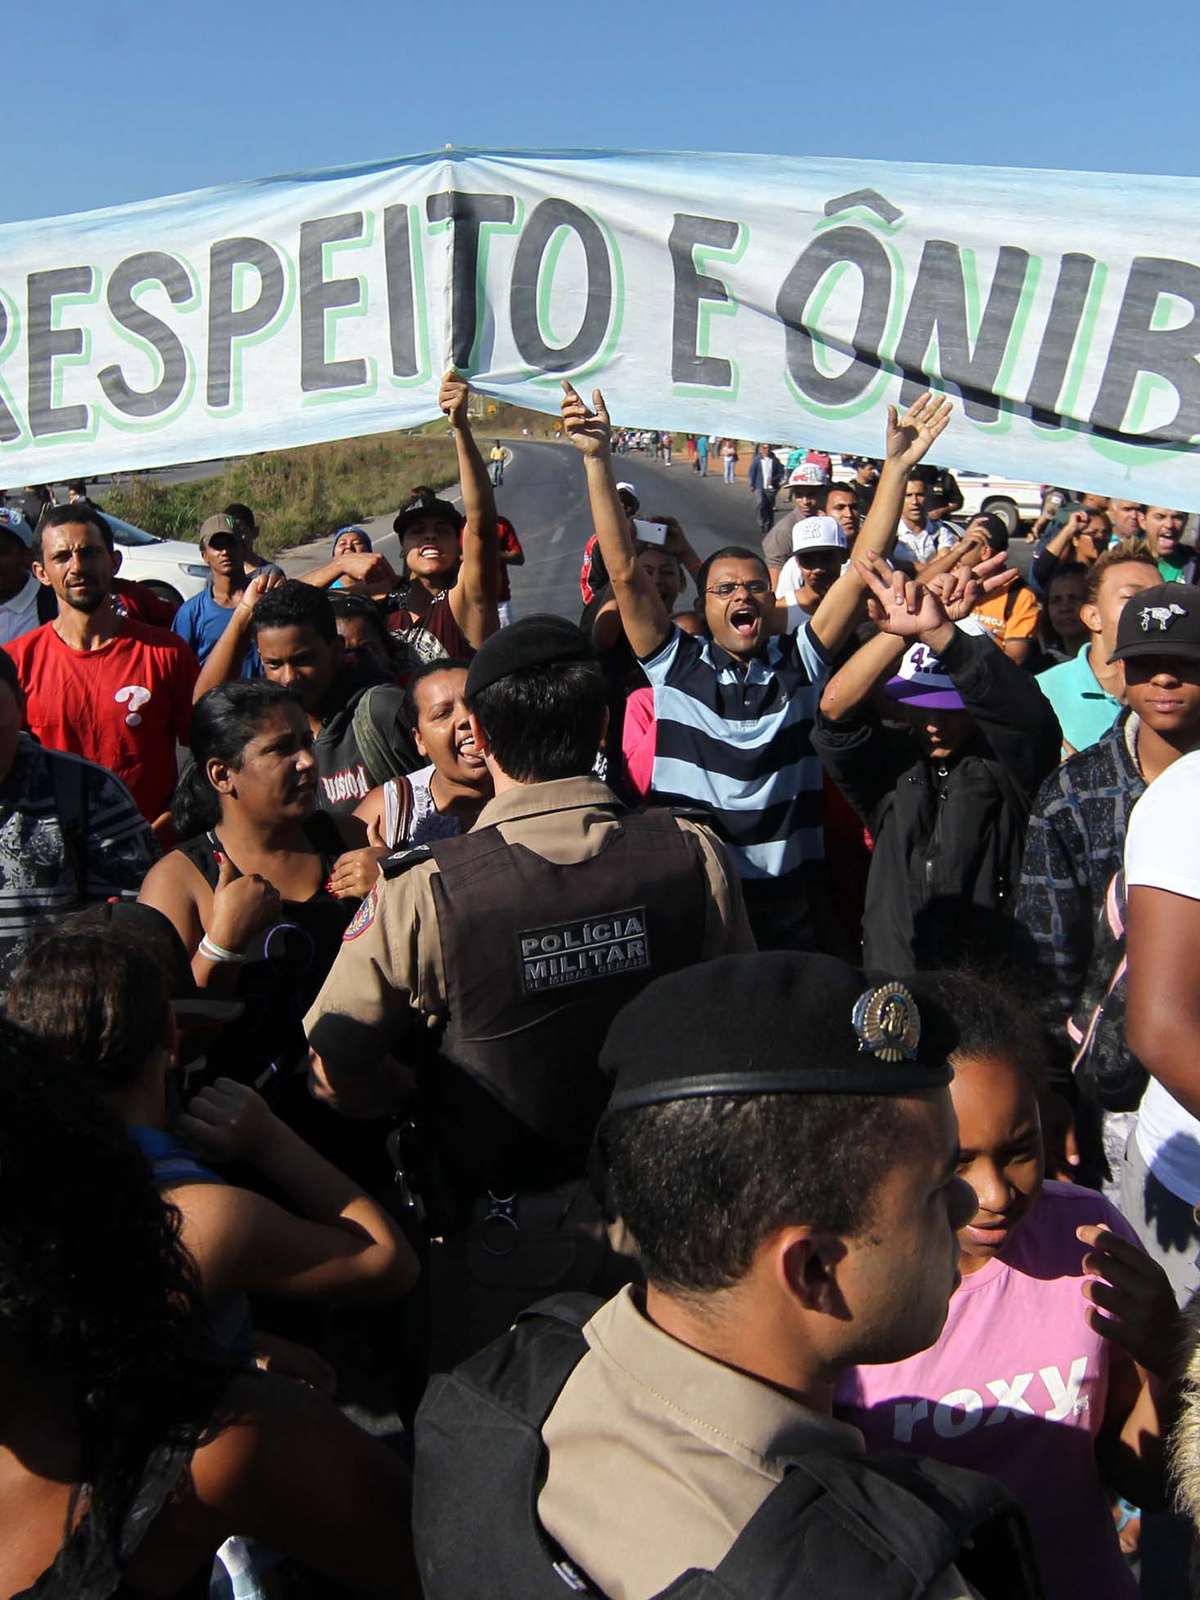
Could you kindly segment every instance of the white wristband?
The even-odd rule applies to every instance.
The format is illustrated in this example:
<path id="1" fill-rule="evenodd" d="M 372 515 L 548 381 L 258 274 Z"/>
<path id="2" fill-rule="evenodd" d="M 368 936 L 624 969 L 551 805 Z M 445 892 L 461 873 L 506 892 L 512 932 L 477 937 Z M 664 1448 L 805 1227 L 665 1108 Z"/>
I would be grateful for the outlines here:
<path id="1" fill-rule="evenodd" d="M 248 958 L 243 954 L 229 950 L 210 939 L 208 935 L 204 934 L 198 947 L 199 953 L 209 960 L 215 963 L 244 963 Z"/>

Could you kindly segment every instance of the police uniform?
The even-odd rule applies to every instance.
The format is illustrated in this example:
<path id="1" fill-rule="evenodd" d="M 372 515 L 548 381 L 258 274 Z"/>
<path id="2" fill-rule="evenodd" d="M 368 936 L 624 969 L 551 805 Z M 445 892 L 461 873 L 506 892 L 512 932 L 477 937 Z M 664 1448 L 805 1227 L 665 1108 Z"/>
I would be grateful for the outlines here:
<path id="1" fill-rule="evenodd" d="M 804 1404 L 775 1385 L 671 1336 L 646 1316 L 644 1291 L 631 1284 L 601 1305 L 578 1295 L 549 1299 L 454 1373 L 433 1379 L 417 1416 L 414 1526 L 423 1592 L 434 1600 L 544 1600 L 565 1590 L 617 1600 L 823 1595 L 828 1600 L 905 1596 L 905 1600 L 965 1600 L 1042 1593 L 1023 1515 L 1007 1489 L 976 1473 L 905 1455 L 869 1456 L 858 1430 Z M 606 1116 L 687 1099 L 771 1094 L 914 1095 L 948 1085 L 954 1024 L 895 980 L 869 980 L 834 958 L 776 951 L 676 973 L 650 986 L 612 1024 L 601 1058 L 615 1085 Z"/>
<path id="2" fill-rule="evenodd" d="M 649 1600 L 690 1567 L 714 1569 L 795 1460 L 815 1451 L 849 1458 L 862 1455 L 865 1443 L 858 1429 L 807 1408 L 778 1389 L 716 1361 L 664 1333 L 646 1318 L 632 1285 L 598 1310 L 583 1330 L 588 1348 L 542 1430 L 550 1466 L 538 1500 L 538 1516 L 547 1533 L 613 1600 Z M 924 1600 L 964 1600 L 977 1594 L 952 1567 L 926 1589 Z"/>
<path id="3" fill-rule="evenodd" d="M 432 1272 L 481 1288 L 480 1304 L 452 1309 L 434 1284 L 435 1360 L 451 1360 L 506 1327 L 514 1314 L 552 1286 L 603 1282 L 612 1264 L 601 1219 L 584 1181 L 588 1151 L 610 1087 L 597 1065 L 601 1043 L 614 1014 L 656 976 L 725 953 L 754 950 L 737 880 L 718 841 L 700 823 L 665 812 L 634 814 L 591 776 L 515 786 L 490 801 L 469 833 L 396 858 L 361 908 L 304 1026 L 333 1101 L 352 1113 L 376 1111 L 397 1090 L 396 1059 L 416 1067 L 428 1169 L 423 1182 L 435 1232 L 443 1238 Z M 490 639 L 472 664 L 467 694 L 499 664 L 591 658 L 584 636 L 565 620 L 532 618 Z"/>

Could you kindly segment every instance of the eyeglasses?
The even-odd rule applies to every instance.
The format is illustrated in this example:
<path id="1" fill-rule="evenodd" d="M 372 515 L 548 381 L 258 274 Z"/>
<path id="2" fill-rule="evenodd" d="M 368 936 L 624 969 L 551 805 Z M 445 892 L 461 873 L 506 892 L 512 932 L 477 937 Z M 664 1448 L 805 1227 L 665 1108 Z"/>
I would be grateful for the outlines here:
<path id="1" fill-rule="evenodd" d="M 748 596 L 761 597 L 769 591 L 770 585 L 766 580 L 758 579 L 746 581 L 727 581 L 707 588 L 706 592 L 721 598 L 727 598 L 733 595 L 740 589 L 745 590 Z"/>

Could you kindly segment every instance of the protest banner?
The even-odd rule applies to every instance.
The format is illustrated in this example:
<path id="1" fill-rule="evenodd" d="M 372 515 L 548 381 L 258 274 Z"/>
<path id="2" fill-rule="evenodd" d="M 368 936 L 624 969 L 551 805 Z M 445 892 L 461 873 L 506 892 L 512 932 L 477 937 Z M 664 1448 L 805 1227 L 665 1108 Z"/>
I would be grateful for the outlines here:
<path id="1" fill-rule="evenodd" d="M 252 182 L 0 230 L 0 480 L 14 485 L 221 457 L 417 425 L 435 416 L 439 377 L 451 361 L 485 394 L 554 412 L 561 378 L 603 390 L 617 423 L 879 453 L 885 408 L 931 386 L 962 398 L 938 461 L 1193 509 L 1200 506 L 1200 180 L 757 156 L 593 152 L 542 154 L 450 151 L 356 168 Z"/>

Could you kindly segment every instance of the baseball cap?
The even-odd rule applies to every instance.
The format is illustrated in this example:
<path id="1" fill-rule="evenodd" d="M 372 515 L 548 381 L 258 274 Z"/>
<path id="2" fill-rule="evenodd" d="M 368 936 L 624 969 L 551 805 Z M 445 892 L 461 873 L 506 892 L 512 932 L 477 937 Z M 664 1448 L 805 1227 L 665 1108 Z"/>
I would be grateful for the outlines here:
<path id="1" fill-rule="evenodd" d="M 827 484 L 829 480 L 829 475 L 826 469 L 817 463 L 806 462 L 800 464 L 792 470 L 787 481 L 790 487 L 803 486 L 819 487 Z"/>
<path id="2" fill-rule="evenodd" d="M 1142 656 L 1165 656 L 1188 660 L 1200 660 L 1200 591 L 1188 584 L 1168 583 L 1143 590 L 1126 602 L 1119 619 L 1115 649 L 1109 659 L 1110 663 Z"/>
<path id="3" fill-rule="evenodd" d="M 616 484 L 616 491 L 619 495 L 626 495 L 633 501 L 635 510 L 640 507 L 640 499 L 635 488 L 631 483 L 622 481 Z"/>
<path id="4" fill-rule="evenodd" d="M 465 692 L 469 703 L 472 696 L 503 678 L 520 671 L 568 661 L 595 661 L 596 657 L 590 642 L 582 630 L 564 618 L 550 614 L 537 614 L 522 619 L 490 636 L 476 653 L 468 670 Z"/>
<path id="5" fill-rule="evenodd" d="M 879 974 L 867 974 L 836 958 L 820 954 L 777 951 L 724 957 L 680 970 L 651 983 L 615 1017 L 601 1052 L 600 1065 L 615 1083 L 606 1114 L 690 1098 L 793 1093 L 901 1095 L 944 1086 L 952 1079 L 949 1057 L 958 1040 L 951 1020 L 933 1000 L 919 999 L 905 981 Z"/>
<path id="6" fill-rule="evenodd" d="M 0 528 L 10 533 L 20 540 L 27 549 L 32 548 L 33 536 L 28 522 L 18 511 L 5 507 L 0 507 Z"/>
<path id="7" fill-rule="evenodd" d="M 885 682 L 884 689 L 890 699 L 931 709 L 964 710 L 964 702 L 953 680 L 940 659 L 927 645 L 917 642 L 906 650 L 896 675 Z M 976 618 L 969 617 L 955 624 L 961 631 L 978 637 L 986 631 Z"/>
<path id="8" fill-rule="evenodd" d="M 848 546 L 844 531 L 835 518 L 825 515 L 817 515 L 796 521 L 792 530 L 792 549 L 794 554 L 820 549 L 835 549 L 845 552 Z"/>
<path id="9" fill-rule="evenodd" d="M 199 545 L 202 552 L 213 537 L 222 535 L 232 538 L 240 544 L 242 540 L 242 533 L 238 526 L 230 516 L 224 513 L 218 513 L 209 517 L 202 523 L 199 533 Z"/>
<path id="10" fill-rule="evenodd" d="M 407 503 L 398 513 L 393 522 L 393 531 L 402 538 L 408 529 L 426 519 L 445 521 L 460 533 L 467 519 L 452 502 L 433 496 L 421 495 Z"/>

